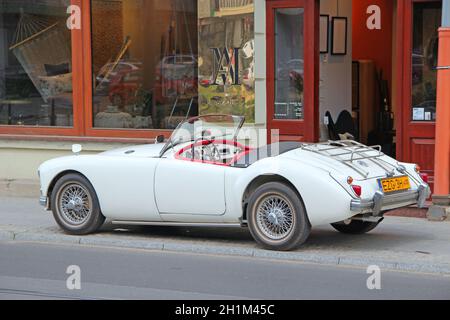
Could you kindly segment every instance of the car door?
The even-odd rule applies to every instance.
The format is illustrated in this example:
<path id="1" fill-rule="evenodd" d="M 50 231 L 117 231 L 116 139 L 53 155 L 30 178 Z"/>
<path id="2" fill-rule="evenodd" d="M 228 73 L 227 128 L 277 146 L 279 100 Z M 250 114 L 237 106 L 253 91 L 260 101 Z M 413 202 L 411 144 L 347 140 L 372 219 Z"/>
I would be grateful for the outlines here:
<path id="1" fill-rule="evenodd" d="M 160 214 L 179 214 L 202 215 L 220 215 L 224 214 L 226 209 L 224 188 L 225 178 L 225 167 L 217 165 L 193 161 L 170 158 L 162 158 L 156 169 L 154 183 L 155 197 L 158 209 Z"/>

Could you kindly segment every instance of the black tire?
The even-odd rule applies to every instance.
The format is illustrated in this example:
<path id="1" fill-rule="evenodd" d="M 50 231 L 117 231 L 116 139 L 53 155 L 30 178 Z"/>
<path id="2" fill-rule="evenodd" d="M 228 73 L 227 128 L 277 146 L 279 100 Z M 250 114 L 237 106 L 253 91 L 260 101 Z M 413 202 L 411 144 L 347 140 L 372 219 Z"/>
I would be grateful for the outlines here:
<path id="1" fill-rule="evenodd" d="M 303 202 L 297 193 L 291 188 L 285 184 L 277 182 L 271 182 L 263 185 L 256 189 L 250 197 L 248 201 L 247 213 L 249 229 L 256 242 L 263 247 L 270 250 L 285 251 L 293 250 L 299 247 L 306 241 L 310 234 L 311 227 Z M 282 215 L 275 205 L 275 211 L 267 207 L 271 200 L 283 207 L 288 209 Z M 280 231 L 278 225 L 284 222 L 287 230 L 276 236 L 276 230 Z M 264 211 L 270 211 L 265 214 Z M 275 218 L 275 224 L 272 223 Z M 288 217 L 287 219 L 282 217 Z"/>
<path id="2" fill-rule="evenodd" d="M 105 218 L 101 212 L 99 202 L 95 190 L 89 181 L 83 176 L 76 174 L 67 174 L 57 181 L 53 189 L 51 196 L 51 208 L 55 219 L 57 223 L 66 233 L 74 235 L 84 235 L 96 232 L 104 224 Z M 82 196 L 68 197 L 74 201 L 67 203 L 68 196 L 75 191 Z M 67 209 L 70 204 L 71 208 Z M 84 200 L 79 200 L 83 198 Z M 81 221 L 76 221 L 78 219 Z"/>
<path id="3" fill-rule="evenodd" d="M 343 222 L 332 224 L 331 224 L 333 228 L 334 228 L 338 231 L 345 234 L 351 234 L 355 235 L 368 233 L 369 232 L 376 228 L 381 222 L 382 221 L 376 222 L 372 222 L 357 220 L 352 220 L 351 222 L 347 224 Z"/>

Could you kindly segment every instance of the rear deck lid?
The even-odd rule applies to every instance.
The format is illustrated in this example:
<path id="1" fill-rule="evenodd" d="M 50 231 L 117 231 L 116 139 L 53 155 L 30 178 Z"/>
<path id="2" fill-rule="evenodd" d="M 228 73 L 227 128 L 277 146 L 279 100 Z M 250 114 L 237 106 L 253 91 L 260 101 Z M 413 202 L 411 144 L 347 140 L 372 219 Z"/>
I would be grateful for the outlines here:
<path id="1" fill-rule="evenodd" d="M 318 166 L 328 171 L 333 172 L 333 171 L 350 176 L 357 180 L 363 180 L 389 176 L 398 174 L 395 160 L 390 158 L 381 152 L 381 146 L 369 147 L 353 141 L 339 141 L 316 144 L 304 144 L 301 148 L 296 151 L 298 156 L 302 161 L 307 162 L 314 166 Z"/>

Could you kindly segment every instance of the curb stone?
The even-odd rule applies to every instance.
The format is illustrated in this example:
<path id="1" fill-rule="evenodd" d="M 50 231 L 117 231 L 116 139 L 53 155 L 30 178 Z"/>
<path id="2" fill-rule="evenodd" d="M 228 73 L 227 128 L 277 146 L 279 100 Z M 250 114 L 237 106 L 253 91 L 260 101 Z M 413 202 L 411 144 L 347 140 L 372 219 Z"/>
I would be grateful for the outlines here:
<path id="1" fill-rule="evenodd" d="M 47 234 L 32 232 L 20 232 L 15 234 L 14 240 L 19 241 L 34 241 L 52 243 L 63 243 L 76 244 L 80 244 L 80 237 L 73 236 L 60 234 Z"/>
<path id="2" fill-rule="evenodd" d="M 153 250 L 163 250 L 164 243 L 159 242 L 155 242 L 139 240 L 131 240 L 108 238 L 91 238 L 85 237 L 87 238 L 81 237 L 79 243 L 83 245 L 104 246 L 112 246 L 124 248 L 142 249 Z"/>
<path id="3" fill-rule="evenodd" d="M 239 256 L 250 257 L 254 256 L 254 250 L 250 248 L 241 248 L 209 245 L 199 244 L 191 244 L 168 242 L 164 242 L 162 251 L 181 252 L 185 252 L 207 254 L 219 255 L 230 256 Z"/>
<path id="4" fill-rule="evenodd" d="M 15 235 L 13 231 L 0 230 L 0 241 L 10 241 L 14 240 Z"/>
<path id="5" fill-rule="evenodd" d="M 347 257 L 340 257 L 339 260 L 339 265 L 348 265 L 366 267 L 372 265 L 376 265 L 382 269 L 386 269 L 399 270 L 398 267 L 398 263 L 396 262 L 387 261 L 383 261 L 372 259 L 351 258 Z M 450 267 L 449 270 L 450 272 Z"/>
<path id="6" fill-rule="evenodd" d="M 339 265 L 339 258 L 335 256 L 315 254 L 306 253 L 298 252 L 278 252 L 274 251 L 262 250 L 256 249 L 254 256 L 260 258 L 295 261 L 315 263 L 321 264 L 334 265 Z"/>

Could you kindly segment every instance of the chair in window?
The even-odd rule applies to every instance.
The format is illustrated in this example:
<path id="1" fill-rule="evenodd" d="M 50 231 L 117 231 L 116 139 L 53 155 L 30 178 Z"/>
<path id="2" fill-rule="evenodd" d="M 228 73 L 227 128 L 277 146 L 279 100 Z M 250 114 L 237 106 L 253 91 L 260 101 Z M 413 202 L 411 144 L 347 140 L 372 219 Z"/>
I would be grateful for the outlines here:
<path id="1" fill-rule="evenodd" d="M 333 120 L 330 112 L 327 111 L 325 115 L 328 119 L 328 127 L 329 139 L 334 141 L 341 140 L 357 140 L 358 134 L 354 121 L 350 113 L 346 109 L 339 114 L 336 124 Z"/>

